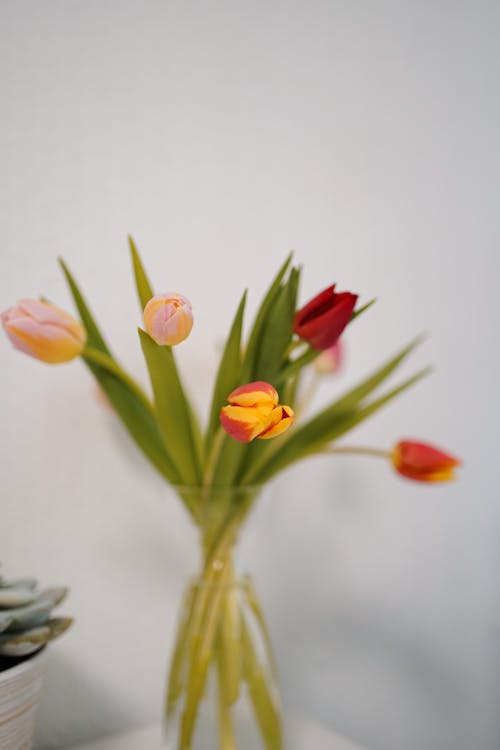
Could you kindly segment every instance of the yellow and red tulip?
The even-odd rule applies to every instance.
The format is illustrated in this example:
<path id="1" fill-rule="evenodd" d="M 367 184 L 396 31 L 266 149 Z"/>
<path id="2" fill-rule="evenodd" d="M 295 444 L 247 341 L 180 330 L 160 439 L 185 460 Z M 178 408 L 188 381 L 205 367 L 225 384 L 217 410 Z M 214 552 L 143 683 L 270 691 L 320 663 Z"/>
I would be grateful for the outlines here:
<path id="1" fill-rule="evenodd" d="M 267 439 L 277 436 L 290 427 L 294 418 L 293 410 L 288 406 L 279 404 L 279 395 L 272 385 L 261 380 L 238 387 L 227 398 L 229 405 L 222 408 L 220 414 L 220 421 L 223 428 L 231 437 L 240 442 L 249 442 L 256 438 Z"/>
<path id="2" fill-rule="evenodd" d="M 391 460 L 396 470 L 402 475 L 410 479 L 423 482 L 440 482 L 455 479 L 455 469 L 461 464 L 460 460 L 429 444 L 407 440 L 402 440 L 396 444 L 391 454 Z"/>
<path id="3" fill-rule="evenodd" d="M 19 350 L 44 362 L 53 364 L 67 362 L 80 355 L 86 342 L 86 331 L 80 322 L 64 311 L 54 305 L 45 302 L 29 299 L 23 299 L 18 302 L 16 306 L 9 308 L 1 314 L 2 324 L 12 344 Z"/>
<path id="4" fill-rule="evenodd" d="M 358 296 L 349 292 L 335 292 L 335 285 L 332 285 L 316 296 L 295 314 L 293 330 L 300 338 L 309 343 L 312 348 L 319 350 L 326 350 L 336 342 L 351 319 Z"/>
<path id="5" fill-rule="evenodd" d="M 143 312 L 146 331 L 157 344 L 171 346 L 179 344 L 189 336 L 194 322 L 191 304 L 184 295 L 172 292 L 169 292 L 152 297 L 147 304 Z"/>

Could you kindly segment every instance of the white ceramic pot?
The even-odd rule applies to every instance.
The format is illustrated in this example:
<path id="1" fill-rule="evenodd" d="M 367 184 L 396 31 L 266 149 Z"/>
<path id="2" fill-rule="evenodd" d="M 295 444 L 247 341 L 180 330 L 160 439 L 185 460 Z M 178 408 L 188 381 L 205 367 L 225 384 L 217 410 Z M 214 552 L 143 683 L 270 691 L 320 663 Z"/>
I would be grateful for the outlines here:
<path id="1" fill-rule="evenodd" d="M 0 750 L 29 750 L 32 744 L 35 722 L 47 657 L 47 649 L 44 648 L 32 657 L 9 669 L 0 672 Z"/>

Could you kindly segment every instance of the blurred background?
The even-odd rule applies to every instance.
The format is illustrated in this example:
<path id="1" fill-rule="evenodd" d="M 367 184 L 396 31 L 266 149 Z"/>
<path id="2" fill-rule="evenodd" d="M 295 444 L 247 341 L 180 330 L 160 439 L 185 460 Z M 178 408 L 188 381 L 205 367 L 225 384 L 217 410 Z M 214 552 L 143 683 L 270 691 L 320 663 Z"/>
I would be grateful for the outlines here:
<path id="1" fill-rule="evenodd" d="M 183 372 L 199 409 L 206 409 L 219 349 L 243 288 L 250 287 L 250 313 L 290 248 L 304 267 L 302 302 L 332 282 L 379 302 L 347 331 L 344 370 L 324 381 L 314 404 L 318 408 L 366 374 L 421 330 L 432 334 L 404 368 L 403 376 L 431 362 L 435 373 L 351 435 L 349 441 L 385 446 L 406 435 L 431 441 L 466 459 L 458 483 L 427 487 L 407 482 L 373 459 L 329 457 L 298 465 L 274 482 L 249 523 L 241 548 L 241 567 L 252 571 L 268 615 L 278 658 L 285 702 L 373 750 L 494 750 L 500 746 L 500 526 L 498 464 L 498 313 L 494 302 L 499 269 L 500 5 L 484 1 L 297 1 L 3 0 L 0 6 L 0 144 L 1 308 L 41 293 L 63 307 L 73 308 L 55 258 L 61 254 L 74 272 L 122 363 L 147 382 L 135 330 L 140 321 L 126 246 L 126 233 L 133 233 L 157 290 L 180 290 L 192 300 L 197 321 L 191 337 L 178 351 Z M 2 394 L 0 556 L 6 576 L 37 575 L 44 584 L 65 583 L 72 588 L 63 612 L 76 616 L 76 625 L 52 650 L 36 748 L 48 750 L 157 719 L 184 578 L 197 569 L 196 538 L 183 511 L 97 399 L 92 379 L 79 361 L 53 369 L 12 351 L 5 337 L 0 341 Z"/>

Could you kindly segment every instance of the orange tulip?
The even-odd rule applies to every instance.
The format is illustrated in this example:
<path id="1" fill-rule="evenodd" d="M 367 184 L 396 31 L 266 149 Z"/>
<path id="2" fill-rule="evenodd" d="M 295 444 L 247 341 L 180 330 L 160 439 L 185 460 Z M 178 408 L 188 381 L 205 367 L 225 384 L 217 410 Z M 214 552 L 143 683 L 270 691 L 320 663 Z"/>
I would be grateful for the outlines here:
<path id="1" fill-rule="evenodd" d="M 279 399 L 277 391 L 269 383 L 258 381 L 241 386 L 233 391 L 228 397 L 229 405 L 222 408 L 220 414 L 220 420 L 223 428 L 231 437 L 240 442 L 249 442 L 256 438 L 267 439 L 277 436 L 290 427 L 294 418 L 293 410 L 288 406 L 279 405 Z"/>
<path id="2" fill-rule="evenodd" d="M 2 324 L 12 344 L 19 350 L 42 361 L 53 364 L 67 362 L 81 354 L 86 340 L 86 331 L 80 322 L 64 311 L 49 303 L 28 299 L 18 301 L 17 306 L 8 309 L 1 314 Z"/>
<path id="3" fill-rule="evenodd" d="M 460 465 L 461 461 L 433 446 L 423 443 L 406 440 L 397 443 L 392 452 L 391 457 L 395 469 L 402 475 L 413 480 L 425 482 L 439 482 L 452 480 L 455 476 L 455 468 Z"/>

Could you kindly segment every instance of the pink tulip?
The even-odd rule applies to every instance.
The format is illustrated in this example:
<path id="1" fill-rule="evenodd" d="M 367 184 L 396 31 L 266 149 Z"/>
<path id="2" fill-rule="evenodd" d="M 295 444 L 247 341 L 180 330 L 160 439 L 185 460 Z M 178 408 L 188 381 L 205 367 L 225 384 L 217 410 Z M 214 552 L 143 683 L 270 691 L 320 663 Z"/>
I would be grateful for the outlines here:
<path id="1" fill-rule="evenodd" d="M 324 374 L 328 375 L 338 371 L 341 367 L 344 354 L 344 347 L 340 338 L 334 344 L 327 349 L 323 350 L 319 356 L 315 359 L 314 366 L 317 373 L 322 375 Z"/>
<path id="2" fill-rule="evenodd" d="M 191 304 L 185 296 L 177 293 L 168 292 L 153 297 L 147 304 L 144 310 L 144 320 L 146 331 L 157 344 L 172 346 L 180 343 L 189 336 L 194 322 Z"/>
<path id="3" fill-rule="evenodd" d="M 67 362 L 80 355 L 86 342 L 86 331 L 80 322 L 64 311 L 54 305 L 44 302 L 28 299 L 18 301 L 17 306 L 8 309 L 1 314 L 2 324 L 12 344 L 19 350 L 44 362 L 53 364 Z"/>

